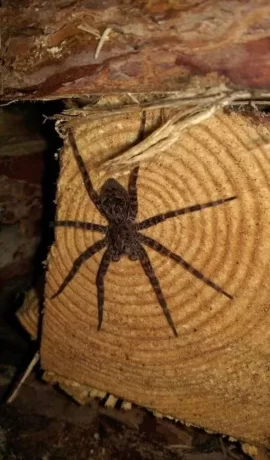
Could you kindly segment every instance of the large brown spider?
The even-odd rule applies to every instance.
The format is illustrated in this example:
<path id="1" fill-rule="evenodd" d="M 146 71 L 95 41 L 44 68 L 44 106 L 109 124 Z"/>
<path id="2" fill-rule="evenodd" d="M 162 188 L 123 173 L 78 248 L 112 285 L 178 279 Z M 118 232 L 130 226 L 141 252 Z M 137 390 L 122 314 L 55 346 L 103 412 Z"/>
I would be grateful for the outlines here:
<path id="1" fill-rule="evenodd" d="M 73 134 L 69 131 L 69 140 L 86 189 L 90 198 L 98 210 L 108 221 L 108 226 L 79 221 L 56 221 L 53 226 L 73 227 L 103 233 L 105 237 L 89 247 L 75 260 L 71 269 L 52 298 L 56 297 L 62 292 L 78 271 L 83 263 L 103 248 L 107 248 L 102 256 L 96 279 L 98 307 L 98 330 L 101 329 L 103 316 L 104 296 L 104 279 L 111 261 L 115 262 L 119 261 L 122 255 L 127 255 L 132 261 L 139 260 L 145 273 L 149 279 L 167 321 L 175 336 L 178 335 L 171 316 L 159 282 L 147 253 L 143 245 L 148 246 L 162 255 L 170 258 L 180 265 L 194 276 L 218 292 L 232 300 L 232 296 L 215 283 L 206 277 L 180 256 L 174 253 L 155 240 L 138 231 L 148 228 L 168 219 L 177 216 L 202 210 L 211 207 L 220 205 L 228 201 L 234 200 L 236 196 L 186 207 L 154 216 L 137 223 L 135 221 L 138 209 L 137 194 L 137 182 L 139 167 L 135 167 L 131 172 L 129 177 L 128 190 L 125 190 L 113 177 L 106 180 L 99 194 L 94 189 L 82 158 L 78 150 Z"/>

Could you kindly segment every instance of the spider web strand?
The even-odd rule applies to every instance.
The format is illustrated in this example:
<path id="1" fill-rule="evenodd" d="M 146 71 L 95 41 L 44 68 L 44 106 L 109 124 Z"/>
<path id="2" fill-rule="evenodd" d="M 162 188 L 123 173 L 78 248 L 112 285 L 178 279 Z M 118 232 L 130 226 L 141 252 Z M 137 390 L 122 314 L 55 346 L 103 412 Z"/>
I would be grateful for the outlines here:
<path id="1" fill-rule="evenodd" d="M 139 254 L 140 256 L 140 262 L 147 277 L 148 277 L 151 284 L 156 295 L 157 299 L 159 303 L 162 308 L 164 315 L 176 338 L 178 335 L 172 319 L 172 318 L 168 309 L 166 301 L 162 292 L 160 284 L 158 279 L 156 276 L 150 260 L 147 253 L 141 245 Z"/>
<path id="2" fill-rule="evenodd" d="M 135 225 L 137 230 L 142 230 L 153 226 L 170 218 L 176 217 L 177 216 L 195 212 L 198 211 L 204 210 L 204 209 L 220 205 L 226 202 L 231 201 L 237 198 L 235 195 L 231 197 L 217 200 L 201 204 L 197 204 L 192 206 L 171 211 L 169 211 L 166 213 L 157 215 L 149 218 Z"/>
<path id="3" fill-rule="evenodd" d="M 180 256 L 172 252 L 161 244 L 155 240 L 147 236 L 137 233 L 140 242 L 146 245 L 162 255 L 170 258 L 176 262 L 198 279 L 202 281 L 209 286 L 219 293 L 223 294 L 225 296 L 231 300 L 234 298 L 225 291 L 218 285 L 205 276 L 199 271 L 186 261 Z"/>
<path id="4" fill-rule="evenodd" d="M 62 293 L 62 292 L 68 284 L 74 277 L 79 270 L 82 264 L 86 261 L 96 253 L 106 246 L 106 240 L 105 238 L 101 240 L 96 242 L 91 246 L 84 251 L 73 263 L 73 265 L 70 271 L 62 283 L 57 291 L 51 298 L 52 299 L 53 299 Z"/>

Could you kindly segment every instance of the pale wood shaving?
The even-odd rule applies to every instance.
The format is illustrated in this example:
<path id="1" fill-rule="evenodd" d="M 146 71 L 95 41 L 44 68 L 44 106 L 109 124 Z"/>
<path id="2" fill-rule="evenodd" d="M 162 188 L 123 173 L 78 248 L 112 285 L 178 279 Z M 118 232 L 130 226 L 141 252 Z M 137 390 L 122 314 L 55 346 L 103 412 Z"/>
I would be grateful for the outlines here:
<path id="1" fill-rule="evenodd" d="M 122 409 L 128 411 L 126 410 L 131 410 L 132 408 L 132 403 L 131 403 L 128 401 L 126 401 L 124 400 L 121 406 Z"/>
<path id="2" fill-rule="evenodd" d="M 89 393 L 92 398 L 93 398 L 97 397 L 101 399 L 105 397 L 106 393 L 100 390 L 96 389 L 93 388 Z"/>
<path id="3" fill-rule="evenodd" d="M 107 40 L 109 35 L 112 30 L 109 26 L 108 28 L 106 28 L 100 38 L 100 40 L 97 46 L 94 57 L 96 59 L 98 59 L 100 52 L 106 40 Z"/>
<path id="4" fill-rule="evenodd" d="M 114 396 L 110 394 L 105 403 L 105 407 L 107 407 L 114 408 L 118 400 L 119 399 Z"/>
<path id="5" fill-rule="evenodd" d="M 131 93 L 127 93 L 131 100 L 137 104 L 141 104 L 140 103 L 138 99 L 135 95 Z"/>
<path id="6" fill-rule="evenodd" d="M 99 31 L 96 29 L 87 24 L 81 24 L 77 26 L 77 29 L 79 29 L 83 31 L 88 32 L 90 34 L 95 36 L 96 38 L 100 39 L 101 36 Z"/>
<path id="7" fill-rule="evenodd" d="M 40 354 L 37 351 L 29 364 L 27 368 L 20 379 L 13 391 L 7 400 L 7 404 L 9 404 L 13 402 L 17 396 L 22 385 L 30 374 L 35 366 L 38 362 L 40 358 Z"/>

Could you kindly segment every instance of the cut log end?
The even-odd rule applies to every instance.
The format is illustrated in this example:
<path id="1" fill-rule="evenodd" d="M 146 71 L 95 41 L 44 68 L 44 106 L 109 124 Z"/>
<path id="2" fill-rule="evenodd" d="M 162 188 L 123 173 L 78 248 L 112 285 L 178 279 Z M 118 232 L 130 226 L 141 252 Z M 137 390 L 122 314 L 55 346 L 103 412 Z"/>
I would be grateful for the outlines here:
<path id="1" fill-rule="evenodd" d="M 99 234 L 76 228 L 56 228 L 56 243 L 51 250 L 47 280 L 45 316 L 42 343 L 42 367 L 59 375 L 183 420 L 240 438 L 267 444 L 270 436 L 268 418 L 270 408 L 268 395 L 270 374 L 267 357 L 270 351 L 267 336 L 269 329 L 269 247 L 270 191 L 269 182 L 270 168 L 268 152 L 270 131 L 268 125 L 259 126 L 241 115 L 220 112 L 214 117 L 184 132 L 179 140 L 164 154 L 140 168 L 138 183 L 139 210 L 137 221 L 175 209 L 234 196 L 238 197 L 221 205 L 169 219 L 142 232 L 181 256 L 197 270 L 228 293 L 226 297 L 182 266 L 150 248 L 146 248 L 160 283 L 178 334 L 174 337 L 139 262 L 123 259 L 110 265 L 105 281 L 105 307 L 102 328 L 98 332 L 97 301 L 95 279 L 102 254 L 97 254 L 87 261 L 61 294 L 55 300 L 50 299 L 60 286 L 79 254 L 100 238 Z M 139 121 L 135 114 L 121 120 L 110 119 L 85 124 L 74 132 L 77 143 L 97 191 L 109 176 L 108 172 L 97 172 L 94 164 L 112 157 L 113 152 L 125 150 L 138 133 Z M 58 188 L 58 219 L 83 221 L 106 224 L 87 195 L 71 149 L 67 144 L 62 154 L 62 168 Z M 124 176 L 117 179 L 126 187 L 128 178 Z"/>

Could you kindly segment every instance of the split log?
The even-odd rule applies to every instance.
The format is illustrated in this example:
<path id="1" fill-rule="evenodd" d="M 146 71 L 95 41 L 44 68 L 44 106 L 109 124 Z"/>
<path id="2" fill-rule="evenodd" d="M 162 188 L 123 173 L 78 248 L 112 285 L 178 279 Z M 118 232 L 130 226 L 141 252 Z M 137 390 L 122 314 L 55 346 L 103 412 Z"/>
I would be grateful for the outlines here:
<path id="1" fill-rule="evenodd" d="M 265 117 L 248 117 L 243 114 L 219 111 L 215 116 L 185 131 L 167 152 L 141 165 L 138 182 L 139 211 L 137 221 L 169 210 L 237 195 L 237 199 L 216 207 L 170 219 L 143 232 L 182 256 L 195 267 L 233 296 L 232 300 L 216 292 L 172 261 L 149 248 L 148 253 L 160 282 L 179 336 L 174 337 L 139 263 L 125 258 L 110 265 L 105 282 L 105 309 L 102 329 L 97 332 L 97 301 L 95 280 L 102 254 L 97 254 L 85 263 L 60 296 L 51 300 L 79 254 L 100 238 L 99 234 L 73 228 L 56 228 L 56 244 L 51 249 L 48 268 L 41 354 L 42 367 L 53 374 L 56 381 L 66 380 L 103 391 L 196 425 L 227 434 L 252 443 L 270 445 L 269 356 L 270 351 L 269 338 L 270 319 L 269 312 L 270 285 L 269 232 L 270 204 L 269 119 Z M 133 145 L 138 137 L 141 127 L 141 118 L 135 113 L 82 123 L 73 130 L 79 150 L 90 172 L 93 183 L 98 190 L 112 173 L 101 168 L 101 164 Z M 61 172 L 58 184 L 58 220 L 79 220 L 103 224 L 107 223 L 89 200 L 70 145 L 67 141 L 61 155 Z M 160 124 L 160 113 L 157 109 L 146 114 L 146 132 L 150 132 Z M 128 178 L 125 174 L 116 177 L 126 187 Z"/>
<path id="2" fill-rule="evenodd" d="M 187 94 L 201 92 L 210 87 L 222 90 L 225 86 L 241 88 L 270 88 L 270 55 L 269 51 L 270 35 L 269 25 L 270 7 L 268 0 L 252 0 L 228 2 L 223 0 L 197 1 L 155 1 L 147 2 L 139 0 L 111 1 L 87 0 L 57 1 L 41 0 L 4 0 L 0 11 L 1 29 L 1 97 L 7 100 L 18 99 L 50 99 L 88 95 L 95 93 L 182 91 Z"/>

